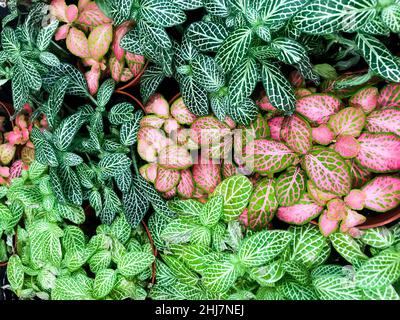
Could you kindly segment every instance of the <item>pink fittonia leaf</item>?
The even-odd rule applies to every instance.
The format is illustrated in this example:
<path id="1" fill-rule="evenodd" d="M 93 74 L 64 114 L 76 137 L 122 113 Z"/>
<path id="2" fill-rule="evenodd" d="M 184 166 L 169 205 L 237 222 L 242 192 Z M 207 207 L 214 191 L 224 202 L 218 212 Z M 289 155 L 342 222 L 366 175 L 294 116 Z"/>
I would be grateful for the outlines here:
<path id="1" fill-rule="evenodd" d="M 65 0 L 52 0 L 51 3 L 50 7 L 50 11 L 51 15 L 56 17 L 59 21 L 65 22 L 69 22 L 67 20 L 66 14 L 67 6 L 65 2 Z"/>
<path id="2" fill-rule="evenodd" d="M 361 210 L 364 208 L 366 196 L 365 192 L 362 191 L 357 189 L 354 189 L 350 191 L 350 192 L 344 199 L 345 204 L 350 208 L 354 210 Z"/>
<path id="3" fill-rule="evenodd" d="M 194 198 L 203 203 L 206 202 L 203 200 L 207 199 L 208 195 L 205 191 L 200 188 L 196 186 L 195 187 L 192 196 Z"/>
<path id="4" fill-rule="evenodd" d="M 165 119 L 160 118 L 154 115 L 149 115 L 145 116 L 141 119 L 140 124 L 141 127 L 152 127 L 158 129 L 159 129 L 163 126 Z"/>
<path id="5" fill-rule="evenodd" d="M 224 179 L 225 179 L 237 174 L 237 169 L 234 164 L 230 162 L 224 161 L 223 163 L 222 170 L 222 174 Z"/>
<path id="6" fill-rule="evenodd" d="M 112 54 L 109 59 L 109 67 L 111 74 L 112 78 L 117 82 L 118 82 L 121 80 L 121 76 L 124 68 L 124 60 L 118 61 L 116 57 Z"/>
<path id="7" fill-rule="evenodd" d="M 132 25 L 131 21 L 126 21 L 115 29 L 113 42 L 112 43 L 112 49 L 114 54 L 118 60 L 121 60 L 124 56 L 125 51 L 120 47 L 120 42 L 124 35 L 128 32 Z"/>
<path id="8" fill-rule="evenodd" d="M 80 30 L 76 28 L 71 28 L 68 34 L 66 41 L 66 45 L 69 51 L 76 56 L 77 56 L 81 58 L 86 58 L 90 56 L 88 41 L 85 34 Z"/>
<path id="9" fill-rule="evenodd" d="M 172 118 L 168 118 L 170 119 L 166 119 L 163 126 L 164 131 L 169 135 L 170 135 L 173 133 L 177 132 L 177 131 L 180 127 L 179 123 L 174 119 Z"/>
<path id="10" fill-rule="evenodd" d="M 344 201 L 342 199 L 336 198 L 331 200 L 327 203 L 327 215 L 329 219 L 338 221 L 343 219 L 346 217 L 347 211 L 346 205 Z"/>
<path id="11" fill-rule="evenodd" d="M 179 171 L 175 170 L 161 168 L 158 168 L 157 176 L 155 182 L 155 187 L 157 191 L 162 192 L 167 192 L 176 187 L 179 182 L 180 179 L 180 175 Z"/>
<path id="12" fill-rule="evenodd" d="M 193 123 L 197 117 L 190 111 L 184 103 L 182 97 L 180 97 L 173 102 L 171 106 L 171 114 L 175 119 L 177 122 L 183 125 L 189 125 Z"/>
<path id="13" fill-rule="evenodd" d="M 329 219 L 328 215 L 326 210 L 320 215 L 319 220 L 319 227 L 322 234 L 326 237 L 333 233 L 337 230 L 339 225 L 339 221 Z"/>
<path id="14" fill-rule="evenodd" d="M 308 180 L 307 183 L 307 187 L 308 193 L 311 197 L 317 204 L 325 206 L 328 201 L 337 197 L 336 195 L 322 190 L 318 189 L 312 180 Z"/>
<path id="15" fill-rule="evenodd" d="M 193 141 L 202 145 L 208 145 L 217 143 L 222 140 L 223 137 L 230 134 L 231 130 L 228 126 L 212 116 L 208 116 L 202 117 L 196 119 L 193 123 L 191 127 L 191 137 Z"/>
<path id="16" fill-rule="evenodd" d="M 93 0 L 85 5 L 83 11 L 79 14 L 78 21 L 79 23 L 90 27 L 94 27 L 105 24 L 111 24 L 112 20 L 103 14 L 103 13 L 98 7 L 97 5 Z"/>
<path id="17" fill-rule="evenodd" d="M 263 92 L 261 98 L 256 101 L 256 103 L 259 107 L 261 109 L 267 111 L 277 111 L 277 109 L 270 103 L 269 99 L 265 94 L 265 92 Z"/>
<path id="18" fill-rule="evenodd" d="M 289 167 L 286 171 L 279 176 L 276 181 L 276 196 L 281 206 L 289 206 L 293 205 L 300 200 L 301 196 L 305 189 L 305 182 L 306 178 L 304 172 L 298 167 Z"/>
<path id="19" fill-rule="evenodd" d="M 306 171 L 308 176 L 316 185 L 320 189 L 338 195 L 345 195 L 351 190 L 351 178 L 348 166 L 338 153 L 330 149 L 321 147 L 314 149 L 304 157 L 302 164 L 303 167 Z"/>
<path id="20" fill-rule="evenodd" d="M 95 95 L 96 94 L 99 87 L 100 71 L 100 66 L 98 65 L 96 65 L 91 67 L 90 71 L 89 71 L 85 73 L 85 77 L 89 91 L 89 92 L 91 95 Z"/>
<path id="21" fill-rule="evenodd" d="M 169 169 L 180 169 L 178 170 L 189 168 L 193 163 L 192 157 L 186 149 L 180 146 L 174 145 L 173 144 L 165 147 L 159 152 L 158 162 L 159 166 Z"/>
<path id="22" fill-rule="evenodd" d="M 367 117 L 366 122 L 366 129 L 367 131 L 376 133 L 381 132 L 389 132 L 394 133 L 400 136 L 400 108 L 388 108 L 386 109 L 378 110 L 373 112 Z"/>
<path id="23" fill-rule="evenodd" d="M 354 228 L 350 228 L 347 232 L 351 237 L 356 238 L 361 238 L 362 236 L 365 232 L 357 228 L 353 227 Z"/>
<path id="24" fill-rule="evenodd" d="M 66 39 L 70 29 L 70 26 L 67 24 L 65 24 L 58 28 L 55 34 L 55 40 L 57 41 Z"/>
<path id="25" fill-rule="evenodd" d="M 22 160 L 18 160 L 13 162 L 9 170 L 10 174 L 9 173 L 9 178 L 12 179 L 22 176 L 21 175 L 23 167 L 23 163 Z"/>
<path id="26" fill-rule="evenodd" d="M 169 105 L 165 98 L 161 95 L 161 94 L 157 93 L 153 95 L 152 95 L 145 107 L 145 110 L 146 114 L 154 114 L 161 118 L 169 118 L 170 114 L 169 113 Z"/>
<path id="27" fill-rule="evenodd" d="M 163 197 L 168 200 L 174 198 L 176 196 L 177 192 L 177 188 L 175 187 L 170 190 L 170 191 L 163 193 Z"/>
<path id="28" fill-rule="evenodd" d="M 99 61 L 107 52 L 111 43 L 113 34 L 112 29 L 112 24 L 104 24 L 94 28 L 89 35 L 88 40 L 90 56 L 94 59 Z"/>
<path id="29" fill-rule="evenodd" d="M 372 174 L 371 172 L 359 165 L 357 163 L 355 160 L 351 160 L 353 161 L 348 161 L 348 163 L 350 167 L 350 171 L 352 178 L 352 187 L 355 188 L 359 188 L 364 185 L 367 181 L 369 181 Z"/>
<path id="30" fill-rule="evenodd" d="M 177 192 L 181 197 L 186 198 L 191 198 L 193 194 L 194 190 L 194 183 L 192 175 L 190 171 L 190 170 L 187 169 L 180 171 L 181 175 L 181 179 L 177 187 Z"/>
<path id="31" fill-rule="evenodd" d="M 333 140 L 335 136 L 332 130 L 326 125 L 320 125 L 319 127 L 313 128 L 312 129 L 312 137 L 315 142 L 322 145 L 326 145 L 330 144 Z"/>
<path id="32" fill-rule="evenodd" d="M 347 209 L 347 213 L 340 226 L 340 231 L 345 233 L 346 232 L 347 232 L 354 227 L 358 226 L 366 221 L 366 217 L 348 208 Z"/>
<path id="33" fill-rule="evenodd" d="M 272 139 L 277 141 L 281 141 L 281 137 L 280 132 L 281 132 L 282 124 L 284 120 L 284 117 L 280 116 L 279 117 L 275 117 L 268 120 L 268 125 L 270 129 L 270 134 Z"/>
<path id="34" fill-rule="evenodd" d="M 360 146 L 357 140 L 353 136 L 347 135 L 342 135 L 337 138 L 335 145 L 334 143 L 334 150 L 338 152 L 343 158 L 353 158 L 357 156 L 360 150 Z"/>
<path id="35" fill-rule="evenodd" d="M 257 118 L 250 124 L 248 129 L 254 132 L 254 135 L 255 139 L 262 139 L 268 137 L 270 134 L 270 132 L 267 120 L 260 114 L 258 114 Z"/>
<path id="36" fill-rule="evenodd" d="M 123 68 L 122 71 L 120 79 L 121 82 L 126 82 L 132 79 L 134 75 L 133 74 L 130 70 L 129 68 Z"/>
<path id="37" fill-rule="evenodd" d="M 83 11 L 87 4 L 88 5 L 91 1 L 89 0 L 79 0 L 78 3 L 78 7 L 79 11 Z"/>
<path id="38" fill-rule="evenodd" d="M 323 207 L 317 204 L 306 194 L 304 194 L 301 200 L 296 203 L 295 205 L 286 207 L 279 207 L 277 213 L 277 217 L 281 220 L 287 223 L 297 225 L 302 225 L 307 223 L 313 219 L 318 216 L 323 209 Z"/>
<path id="39" fill-rule="evenodd" d="M 21 158 L 25 166 L 26 165 L 30 165 L 34 160 L 35 151 L 34 148 L 31 148 L 26 145 L 22 148 L 21 153 Z"/>
<path id="40" fill-rule="evenodd" d="M 226 116 L 224 120 L 224 123 L 228 125 L 229 128 L 233 130 L 234 129 L 236 128 L 236 124 L 234 120 L 231 118 L 232 117 Z"/>
<path id="41" fill-rule="evenodd" d="M 400 84 L 396 83 L 392 84 L 390 84 L 385 87 L 381 92 L 380 94 L 378 103 L 382 108 L 393 107 L 400 107 Z"/>
<path id="42" fill-rule="evenodd" d="M 373 172 L 383 173 L 386 172 L 395 172 L 400 170 L 400 137 L 394 134 L 382 133 L 363 133 L 358 140 L 360 144 L 360 151 L 356 159 L 359 163 L 361 165 Z"/>
<path id="43" fill-rule="evenodd" d="M 297 157 L 295 153 L 289 148 L 284 144 L 276 141 L 268 140 L 254 140 L 245 146 L 244 151 L 244 158 L 246 165 L 252 167 L 257 172 L 263 174 L 270 174 L 281 171 L 285 169 L 294 163 Z"/>
<path id="44" fill-rule="evenodd" d="M 309 120 L 318 124 L 323 124 L 327 123 L 330 117 L 338 112 L 341 105 L 341 100 L 333 96 L 326 94 L 311 94 L 313 95 L 306 96 L 298 100 L 297 103 L 296 111 L 305 117 Z"/>
<path id="45" fill-rule="evenodd" d="M 145 126 L 147 127 L 141 127 L 139 130 L 137 135 L 138 141 L 143 141 L 150 145 L 153 145 L 156 150 L 159 151 L 166 146 L 166 136 L 164 131 L 160 129 L 155 128 Z"/>
<path id="46" fill-rule="evenodd" d="M 143 140 L 139 140 L 138 143 L 137 147 L 138 153 L 142 159 L 148 162 L 155 162 L 157 159 L 157 152 L 154 146 L 154 145 L 148 143 L 147 141 Z"/>
<path id="47" fill-rule="evenodd" d="M 142 177 L 146 180 L 152 183 L 154 183 L 157 176 L 158 169 L 158 165 L 155 163 L 150 163 L 140 167 L 139 171 Z"/>
<path id="48" fill-rule="evenodd" d="M 304 87 L 305 85 L 305 80 L 302 75 L 301 75 L 299 71 L 295 70 L 296 71 L 292 71 L 289 75 L 289 80 L 292 85 L 296 88 Z"/>
<path id="49" fill-rule="evenodd" d="M 130 70 L 135 77 L 141 72 L 143 68 L 145 63 L 145 59 L 144 56 L 126 52 L 125 56 L 125 60 Z"/>
<path id="50" fill-rule="evenodd" d="M 371 112 L 376 108 L 378 104 L 379 92 L 377 88 L 373 87 L 368 87 L 370 88 L 364 88 L 362 89 L 353 96 L 349 101 L 350 108 L 351 107 L 353 107 L 361 109 L 365 114 L 369 114 Z"/>
<path id="51" fill-rule="evenodd" d="M 390 210 L 396 207 L 400 204 L 400 178 L 393 176 L 381 176 L 375 178 L 367 184 L 361 189 L 365 194 L 365 207 L 371 210 L 379 212 L 385 212 Z"/>
<path id="52" fill-rule="evenodd" d="M 248 223 L 251 229 L 264 229 L 272 219 L 279 205 L 275 195 L 275 183 L 273 179 L 264 178 L 258 182 L 255 186 L 252 194 L 249 201 L 248 210 Z"/>
<path id="53" fill-rule="evenodd" d="M 78 15 L 78 7 L 74 5 L 69 5 L 66 10 L 66 14 L 67 22 L 71 23 L 76 20 L 76 19 Z"/>
<path id="54" fill-rule="evenodd" d="M 202 159 L 199 162 L 194 164 L 192 169 L 193 177 L 196 185 L 203 190 L 208 193 L 212 193 L 215 189 L 221 182 L 221 167 L 219 164 L 215 163 L 210 159 Z"/>
<path id="55" fill-rule="evenodd" d="M 292 150 L 298 153 L 305 154 L 311 149 L 312 145 L 311 127 L 306 121 L 299 116 L 293 115 L 285 118 L 282 124 L 281 133 L 282 138 L 288 145 Z"/>
<path id="56" fill-rule="evenodd" d="M 359 136 L 365 124 L 366 117 L 364 113 L 361 109 L 351 107 L 343 109 L 336 114 L 331 116 L 328 125 L 333 131 L 335 135 L 350 135 L 355 137 Z"/>
<path id="57" fill-rule="evenodd" d="M 305 88 L 299 88 L 295 90 L 295 95 L 297 99 L 299 99 L 310 95 L 314 93 L 310 90 Z"/>

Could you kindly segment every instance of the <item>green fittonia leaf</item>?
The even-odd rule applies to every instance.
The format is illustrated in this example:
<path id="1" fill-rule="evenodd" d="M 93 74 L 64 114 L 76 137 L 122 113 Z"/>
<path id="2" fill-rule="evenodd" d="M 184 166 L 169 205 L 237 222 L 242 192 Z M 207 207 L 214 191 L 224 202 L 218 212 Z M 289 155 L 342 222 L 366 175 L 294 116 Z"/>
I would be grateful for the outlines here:
<path id="1" fill-rule="evenodd" d="M 222 196 L 224 205 L 223 218 L 226 221 L 234 220 L 239 216 L 247 205 L 251 194 L 252 188 L 252 184 L 249 179 L 242 175 L 238 175 L 229 178 L 220 183 L 211 196 Z"/>

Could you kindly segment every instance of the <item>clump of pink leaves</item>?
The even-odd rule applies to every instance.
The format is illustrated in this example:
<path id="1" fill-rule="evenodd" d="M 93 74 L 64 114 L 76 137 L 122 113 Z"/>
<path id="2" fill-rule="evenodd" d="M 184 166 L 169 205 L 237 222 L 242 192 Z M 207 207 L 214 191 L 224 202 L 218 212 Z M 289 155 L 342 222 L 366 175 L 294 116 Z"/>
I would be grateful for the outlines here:
<path id="1" fill-rule="evenodd" d="M 85 74 L 90 94 L 95 95 L 99 87 L 99 82 L 101 78 L 111 74 L 112 78 L 117 82 L 126 82 L 138 76 L 144 65 L 144 57 L 124 51 L 119 45 L 122 38 L 131 28 L 132 24 L 128 22 L 116 27 L 113 26 L 111 19 L 105 16 L 94 1 L 84 0 L 79 0 L 77 5 L 73 4 L 67 5 L 64 0 L 52 0 L 50 12 L 61 22 L 65 23 L 59 27 L 55 35 L 55 41 L 65 40 L 68 50 L 74 55 L 80 58 L 83 66 L 90 69 Z"/>

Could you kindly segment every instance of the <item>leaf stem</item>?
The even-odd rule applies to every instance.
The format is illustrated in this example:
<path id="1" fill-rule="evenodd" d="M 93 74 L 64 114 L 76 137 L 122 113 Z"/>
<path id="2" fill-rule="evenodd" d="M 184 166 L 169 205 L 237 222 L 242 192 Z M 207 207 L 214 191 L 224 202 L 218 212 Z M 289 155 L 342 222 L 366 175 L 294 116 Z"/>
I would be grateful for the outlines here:
<path id="1" fill-rule="evenodd" d="M 132 162 L 136 175 L 140 175 L 137 164 L 137 160 L 133 149 L 133 144 L 130 148 L 131 154 Z"/>

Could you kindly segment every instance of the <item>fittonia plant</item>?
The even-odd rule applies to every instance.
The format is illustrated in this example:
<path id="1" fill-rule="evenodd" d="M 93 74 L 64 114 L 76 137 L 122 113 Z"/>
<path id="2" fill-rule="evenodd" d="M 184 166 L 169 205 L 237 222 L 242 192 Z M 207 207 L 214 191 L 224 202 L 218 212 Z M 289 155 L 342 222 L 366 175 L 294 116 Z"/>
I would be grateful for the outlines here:
<path id="1" fill-rule="evenodd" d="M 170 208 L 177 213 L 177 218 L 172 218 L 161 215 L 152 215 L 149 220 L 150 231 L 160 254 L 156 262 L 157 270 L 155 286 L 151 288 L 149 295 L 152 299 L 246 299 L 273 300 L 277 299 L 304 300 L 327 299 L 327 300 L 400 299 L 392 284 L 400 279 L 399 224 L 391 228 L 379 228 L 366 231 L 360 240 L 355 240 L 347 234 L 336 232 L 326 238 L 319 231 L 317 226 L 310 225 L 300 226 L 292 226 L 287 230 L 274 230 L 252 231 L 242 228 L 235 218 L 251 200 L 250 179 L 240 175 L 229 178 L 221 183 L 205 204 L 192 199 L 186 200 L 174 200 L 169 202 Z M 341 266 L 328 261 L 328 257 L 334 252 L 331 247 L 351 265 Z"/>
<path id="2" fill-rule="evenodd" d="M 66 45 L 69 51 L 74 55 L 82 59 L 83 66 L 91 68 L 85 74 L 86 79 L 90 93 L 95 96 L 99 87 L 100 79 L 110 72 L 113 78 L 117 82 L 125 82 L 130 80 L 139 74 L 143 67 L 144 63 L 144 57 L 125 52 L 119 45 L 120 40 L 128 31 L 131 27 L 129 22 L 114 28 L 111 20 L 102 13 L 94 1 L 90 1 L 80 0 L 77 5 L 72 4 L 67 6 L 64 0 L 53 0 L 50 7 L 50 11 L 59 21 L 63 23 L 57 30 L 55 34 L 55 40 L 66 40 Z M 108 53 L 110 48 L 113 48 L 109 56 Z"/>
<path id="3" fill-rule="evenodd" d="M 145 287 L 152 274 L 151 265 L 155 260 L 149 240 L 140 228 L 133 230 L 123 216 L 119 217 L 110 225 L 99 225 L 96 230 L 96 234 L 88 238 L 84 231 L 77 226 L 85 222 L 85 214 L 81 207 L 60 202 L 55 196 L 46 167 L 34 161 L 28 172 L 24 170 L 21 178 L 14 179 L 9 189 L 2 190 L 2 198 L 7 197 L 0 205 L 0 235 L 5 235 L 10 256 L 7 264 L 8 287 L 21 299 L 30 299 L 37 297 L 41 299 L 64 300 L 109 299 L 144 299 L 147 295 Z"/>

